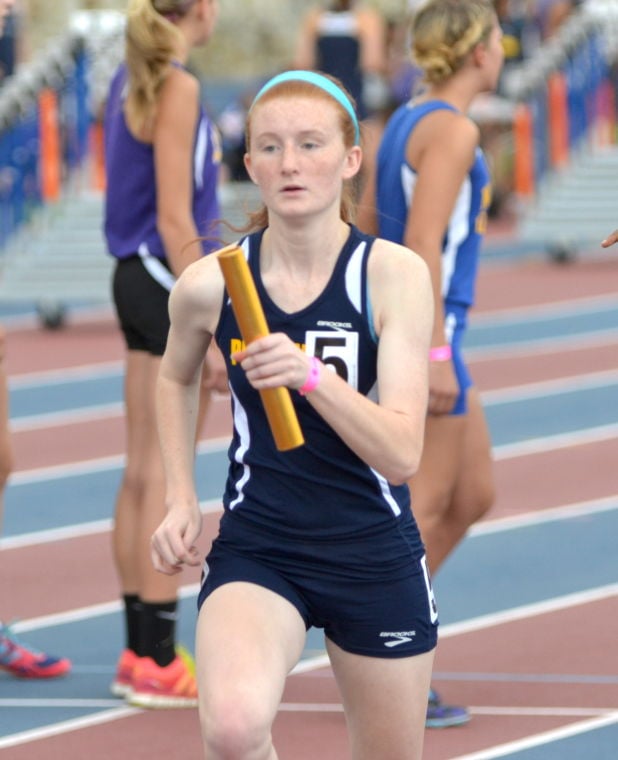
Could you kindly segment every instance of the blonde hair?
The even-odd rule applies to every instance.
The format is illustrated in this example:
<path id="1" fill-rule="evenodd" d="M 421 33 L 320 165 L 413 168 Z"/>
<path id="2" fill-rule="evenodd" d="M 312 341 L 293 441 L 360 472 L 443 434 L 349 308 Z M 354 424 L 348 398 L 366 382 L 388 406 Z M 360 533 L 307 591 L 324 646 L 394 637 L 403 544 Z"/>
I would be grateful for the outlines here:
<path id="1" fill-rule="evenodd" d="M 471 51 L 481 42 L 485 42 L 496 22 L 496 15 L 493 4 L 490 0 L 430 0 L 425 5 L 421 6 L 412 19 L 412 53 L 414 61 L 423 71 L 428 84 L 439 84 L 450 78 L 462 67 Z"/>
<path id="2" fill-rule="evenodd" d="M 128 73 L 128 91 L 125 107 L 127 121 L 133 130 L 139 132 L 151 122 L 156 113 L 157 102 L 160 90 L 182 39 L 181 34 L 174 22 L 179 18 L 185 15 L 196 0 L 130 0 L 127 12 L 126 37 L 126 62 Z"/>
<path id="3" fill-rule="evenodd" d="M 291 79 L 274 85 L 260 96 L 254 107 L 250 109 L 247 117 L 245 132 L 246 150 L 250 151 L 251 141 L 251 125 L 253 108 L 258 108 L 269 101 L 280 98 L 311 97 L 331 104 L 337 109 L 344 144 L 347 150 L 351 148 L 356 144 L 356 124 L 345 108 L 323 89 L 312 83 L 299 79 Z M 343 220 L 348 223 L 353 223 L 356 214 L 357 177 L 350 180 L 344 181 L 341 199 L 340 213 Z M 268 209 L 264 206 L 256 212 L 249 214 L 249 223 L 240 231 L 250 231 L 268 226 Z M 337 79 L 328 75 L 324 75 L 340 88 L 355 107 L 355 102 L 342 83 Z"/>

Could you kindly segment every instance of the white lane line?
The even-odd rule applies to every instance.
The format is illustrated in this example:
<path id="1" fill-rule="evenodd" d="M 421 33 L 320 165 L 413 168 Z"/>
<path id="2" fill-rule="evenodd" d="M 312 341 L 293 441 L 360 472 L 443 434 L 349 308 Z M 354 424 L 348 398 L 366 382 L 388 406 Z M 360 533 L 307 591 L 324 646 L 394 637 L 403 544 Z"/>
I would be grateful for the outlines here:
<path id="1" fill-rule="evenodd" d="M 532 617 L 560 611 L 574 607 L 618 597 L 618 583 L 614 583 L 552 598 L 539 602 L 523 605 L 502 611 L 479 616 L 455 623 L 442 625 L 440 629 L 440 638 L 444 639 Z"/>
<path id="2" fill-rule="evenodd" d="M 543 453 L 616 439 L 618 435 L 618 423 L 584 428 L 577 431 L 557 434 L 524 440 L 513 443 L 497 445 L 492 448 L 492 456 L 495 461 L 501 461 Z"/>
<path id="3" fill-rule="evenodd" d="M 14 484 L 18 485 L 60 479 L 67 477 L 106 471 L 122 468 L 124 461 L 124 454 L 108 456 L 50 466 L 19 470 L 12 474 L 10 478 L 10 485 Z M 227 451 L 230 443 L 230 435 L 201 440 L 196 448 L 197 454 L 218 453 Z"/>
<path id="4" fill-rule="evenodd" d="M 618 436 L 618 423 L 606 425 L 594 426 L 576 431 L 545 436 L 508 444 L 494 445 L 493 450 L 493 458 L 497 461 L 540 453 L 613 439 Z M 18 470 L 11 475 L 10 484 L 21 485 L 111 470 L 121 468 L 124 463 L 124 455 L 119 454 L 56 465 Z M 197 453 L 214 453 L 227 451 L 230 441 L 229 435 L 201 441 L 198 446 Z"/>
<path id="5" fill-rule="evenodd" d="M 547 355 L 580 350 L 611 345 L 618 343 L 618 330 L 614 328 L 609 328 L 591 333 L 584 333 L 575 336 L 569 335 L 560 335 L 546 338 L 530 339 L 522 339 L 507 343 L 488 344 L 483 346 L 468 346 L 464 348 L 464 355 L 469 362 L 519 358 L 527 356 Z"/>
<path id="6" fill-rule="evenodd" d="M 118 612 L 121 610 L 121 600 L 112 601 L 91 605 L 59 613 L 55 613 L 19 621 L 10 626 L 17 633 L 21 633 L 48 627 L 78 622 Z M 181 586 L 178 593 L 181 598 L 196 596 L 199 591 L 199 582 Z"/>
<path id="7" fill-rule="evenodd" d="M 124 706 L 113 709 L 98 713 L 81 718 L 64 721 L 0 738 L 0 749 L 12 747 L 31 742 L 48 738 L 77 730 L 107 723 L 141 713 L 140 709 Z"/>
<path id="8" fill-rule="evenodd" d="M 455 757 L 453 760 L 490 760 L 544 745 L 572 737 L 618 723 L 618 710 L 613 713 L 582 721 L 557 729 L 529 736 L 523 739 L 513 741 L 486 749 L 481 751 Z"/>
<path id="9" fill-rule="evenodd" d="M 0 708 L 14 707 L 23 708 L 82 708 L 86 709 L 109 708 L 115 708 L 123 704 L 117 699 L 57 698 L 44 699 L 28 698 L 0 698 Z"/>
<path id="10" fill-rule="evenodd" d="M 618 596 L 618 583 L 549 599 L 540 602 L 512 608 L 501 612 L 493 613 L 450 624 L 440 626 L 440 639 L 449 638 L 531 617 L 555 612 L 598 601 L 602 601 Z M 329 656 L 325 653 L 300 661 L 292 671 L 294 676 L 330 666 Z"/>
<path id="11" fill-rule="evenodd" d="M 618 509 L 618 493 L 612 496 L 578 502 L 501 518 L 489 519 L 471 526 L 468 532 L 468 537 L 490 535 L 496 533 L 538 525 L 554 521 L 574 519 L 615 510 Z"/>
<path id="12" fill-rule="evenodd" d="M 618 369 L 582 373 L 577 375 L 569 376 L 483 391 L 480 395 L 485 405 L 493 405 L 507 402 L 520 401 L 559 395 L 614 386 L 618 383 Z M 618 352 L 616 359 L 618 366 Z"/>
<path id="13" fill-rule="evenodd" d="M 121 418 L 124 413 L 124 406 L 122 402 L 80 407 L 75 409 L 20 416 L 11 418 L 10 427 L 13 433 L 27 432 L 55 427 L 96 422 L 103 420 L 108 420 L 113 417 Z"/>
<path id="14" fill-rule="evenodd" d="M 584 391 L 595 390 L 618 384 L 618 369 L 593 372 L 586 372 L 576 375 L 482 391 L 481 396 L 483 403 L 487 406 Z M 63 426 L 96 422 L 122 417 L 124 413 L 124 404 L 120 401 L 105 404 L 91 405 L 71 409 L 16 416 L 11 417 L 10 426 L 13 433 L 18 433 Z M 213 396 L 213 403 L 229 403 L 229 396 L 221 394 Z"/>
<path id="15" fill-rule="evenodd" d="M 573 724 L 564 728 L 542 733 L 525 739 L 498 746 L 481 752 L 458 757 L 453 760 L 490 760 L 518 750 L 537 746 L 616 723 L 618 719 L 618 712 L 605 713 L 602 709 L 594 711 L 564 708 L 503 708 L 472 706 L 469 712 L 480 715 L 527 717 L 585 717 L 592 714 L 591 719 Z M 123 719 L 139 714 L 144 711 L 137 708 L 122 706 L 80 718 L 69 720 L 0 738 L 0 750 Z M 44 704 L 45 700 L 21 700 L 29 704 L 21 704 L 19 700 L 0 700 L 0 707 L 94 708 L 102 706 L 112 700 L 50 700 Z M 279 705 L 279 712 L 296 713 L 316 713 L 339 714 L 343 713 L 343 706 L 339 703 L 291 703 L 285 702 Z"/>
<path id="16" fill-rule="evenodd" d="M 550 707 L 527 707 L 515 706 L 511 707 L 481 706 L 468 706 L 470 712 L 479 715 L 511 716 L 522 717 L 595 717 L 614 714 L 615 708 Z M 0 698 L 0 708 L 30 708 L 57 709 L 72 708 L 83 709 L 116 708 L 121 704 L 118 699 L 81 699 L 53 698 L 47 699 L 11 698 Z M 339 703 L 282 702 L 279 706 L 279 712 L 343 712 L 343 705 Z"/>
<path id="17" fill-rule="evenodd" d="M 442 636 L 455 635 L 519 618 L 598 600 L 618 593 L 618 584 L 547 601 L 543 603 L 516 608 L 505 613 L 484 616 L 443 628 Z M 122 707 L 93 715 L 11 735 L 0 739 L 0 749 L 18 745 L 131 716 L 140 712 L 137 708 Z M 518 747 L 533 746 L 612 724 L 618 721 L 618 712 L 614 712 L 555 731 L 546 732 L 524 740 L 488 750 L 497 754 L 481 754 L 462 756 L 457 760 L 487 760 L 507 754 Z M 120 602 L 90 606 L 64 614 L 45 616 L 14 625 L 16 632 L 67 622 L 120 610 Z M 284 712 L 342 712 L 342 706 L 337 704 L 295 703 L 284 703 L 280 709 Z M 296 675 L 329 666 L 329 659 L 325 653 L 300 662 L 291 673 Z M 478 707 L 471 709 L 479 714 L 512 715 L 533 715 L 528 708 L 510 708 Z M 538 708 L 534 714 L 559 715 L 569 718 L 568 708 Z M 180 588 L 180 595 L 184 597 L 197 593 L 198 583 Z M 604 711 L 600 707 L 595 714 Z M 581 710 L 575 717 L 582 715 Z"/>
<path id="18" fill-rule="evenodd" d="M 472 526 L 468 532 L 468 537 L 488 535 L 561 520 L 576 519 L 580 517 L 612 511 L 618 508 L 618 494 L 611 496 L 577 502 L 570 504 L 520 514 L 502 518 L 490 519 Z M 65 540 L 77 539 L 109 532 L 113 526 L 111 518 L 79 524 L 22 534 L 12 537 L 0 538 L 0 550 L 12 550 Z M 201 514 L 216 514 L 222 511 L 223 507 L 220 499 L 200 501 Z"/>
<path id="19" fill-rule="evenodd" d="M 46 530 L 36 531 L 6 538 L 0 538 L 0 551 L 15 549 L 26 548 L 42 544 L 52 543 L 65 540 L 78 539 L 111 531 L 113 523 L 111 518 Z M 200 508 L 203 515 L 220 513 L 223 509 L 221 499 L 200 501 Z"/>
<path id="20" fill-rule="evenodd" d="M 584 296 L 579 298 L 556 301 L 530 306 L 521 306 L 502 308 L 489 311 L 472 311 L 471 327 L 500 324 L 515 322 L 519 324 L 528 324 L 542 319 L 549 320 L 567 318 L 580 315 L 586 312 L 612 312 L 618 310 L 618 297 L 615 293 L 595 296 Z"/>
<path id="21" fill-rule="evenodd" d="M 60 385 L 71 382 L 101 379 L 122 375 L 124 371 L 124 362 L 116 360 L 92 363 L 61 368 L 56 368 L 11 375 L 8 379 L 9 390 L 14 390 L 32 388 L 51 385 Z"/>

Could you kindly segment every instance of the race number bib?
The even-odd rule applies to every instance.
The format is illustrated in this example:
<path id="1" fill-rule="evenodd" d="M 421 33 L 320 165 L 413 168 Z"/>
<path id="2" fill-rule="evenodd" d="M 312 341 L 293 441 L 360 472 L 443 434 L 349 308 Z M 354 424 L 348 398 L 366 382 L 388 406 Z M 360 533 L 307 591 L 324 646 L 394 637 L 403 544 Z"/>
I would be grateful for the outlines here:
<path id="1" fill-rule="evenodd" d="M 328 367 L 334 371 L 352 387 L 356 390 L 358 389 L 358 332 L 330 331 L 307 331 L 306 336 L 306 352 L 318 358 Z"/>

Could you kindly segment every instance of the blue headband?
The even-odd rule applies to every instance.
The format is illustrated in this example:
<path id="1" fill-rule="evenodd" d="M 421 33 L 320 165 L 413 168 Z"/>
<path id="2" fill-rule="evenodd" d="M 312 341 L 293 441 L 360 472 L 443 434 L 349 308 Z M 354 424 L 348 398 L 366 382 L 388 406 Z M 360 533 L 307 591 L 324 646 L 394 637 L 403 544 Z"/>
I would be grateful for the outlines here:
<path id="1" fill-rule="evenodd" d="M 255 97 L 252 105 L 255 105 L 262 96 L 273 87 L 281 83 L 291 81 L 303 81 L 311 84 L 319 88 L 325 92 L 338 102 L 346 111 L 350 117 L 355 127 L 355 143 L 357 146 L 360 142 L 360 130 L 357 116 L 351 102 L 342 89 L 335 84 L 332 80 L 325 76 L 316 72 L 301 70 L 288 71 L 274 77 L 265 84 L 259 91 Z"/>

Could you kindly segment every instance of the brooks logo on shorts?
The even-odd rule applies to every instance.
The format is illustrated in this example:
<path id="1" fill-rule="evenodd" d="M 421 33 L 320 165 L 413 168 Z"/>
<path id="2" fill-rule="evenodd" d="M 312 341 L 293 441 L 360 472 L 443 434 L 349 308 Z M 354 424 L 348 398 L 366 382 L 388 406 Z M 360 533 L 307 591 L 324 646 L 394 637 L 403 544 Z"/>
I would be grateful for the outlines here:
<path id="1" fill-rule="evenodd" d="M 390 638 L 391 640 L 384 643 L 385 646 L 391 648 L 411 641 L 416 634 L 416 631 L 393 632 L 380 632 L 380 638 Z"/>

